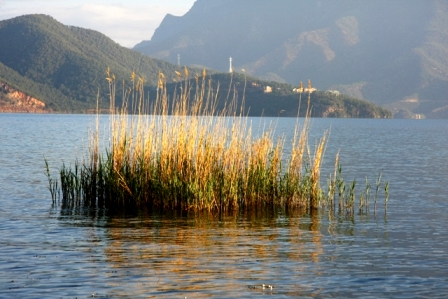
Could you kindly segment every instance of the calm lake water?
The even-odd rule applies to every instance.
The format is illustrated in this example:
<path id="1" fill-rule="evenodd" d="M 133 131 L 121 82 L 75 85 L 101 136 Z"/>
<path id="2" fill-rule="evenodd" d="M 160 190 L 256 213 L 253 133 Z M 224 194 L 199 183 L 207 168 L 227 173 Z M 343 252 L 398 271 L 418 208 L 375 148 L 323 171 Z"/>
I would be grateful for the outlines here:
<path id="1" fill-rule="evenodd" d="M 332 169 L 336 153 L 339 149 L 345 180 L 357 179 L 360 188 L 367 175 L 372 185 L 381 170 L 384 180 L 390 181 L 390 198 L 386 217 L 381 200 L 376 214 L 356 215 L 352 218 L 322 213 L 318 215 L 278 212 L 255 215 L 241 215 L 225 217 L 147 214 L 136 216 L 105 217 L 100 210 L 96 214 L 68 213 L 52 203 L 45 175 L 44 157 L 48 159 L 53 170 L 84 156 L 89 128 L 93 127 L 94 117 L 82 115 L 48 115 L 0 114 L 0 298 L 210 298 L 350 298 L 447 298 L 448 289 L 448 120 L 395 120 L 313 119 L 310 140 L 312 146 L 327 128 L 331 130 L 322 176 L 327 176 Z M 291 136 L 295 119 L 278 119 L 277 132 Z M 107 115 L 101 125 L 107 126 Z"/>

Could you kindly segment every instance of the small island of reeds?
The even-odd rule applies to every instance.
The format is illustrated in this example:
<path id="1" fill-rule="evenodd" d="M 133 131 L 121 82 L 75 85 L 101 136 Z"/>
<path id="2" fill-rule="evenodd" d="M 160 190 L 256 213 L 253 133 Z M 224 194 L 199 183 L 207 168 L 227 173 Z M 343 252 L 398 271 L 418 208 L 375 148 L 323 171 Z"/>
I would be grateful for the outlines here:
<path id="1" fill-rule="evenodd" d="M 329 174 L 326 188 L 321 187 L 321 167 L 328 135 L 325 131 L 312 151 L 308 143 L 310 106 L 302 124 L 297 117 L 293 140 L 287 140 L 283 137 L 275 137 L 274 126 L 270 125 L 255 133 L 251 123 L 235 96 L 221 109 L 216 109 L 220 90 L 214 90 L 206 72 L 196 76 L 195 84 L 188 80 L 180 80 L 177 92 L 169 96 L 166 91 L 164 75 L 160 72 L 156 98 L 151 101 L 144 96 L 143 80 L 132 73 L 130 86 L 123 95 L 121 107 L 115 107 L 115 76 L 107 70 L 107 79 L 109 83 L 110 105 L 109 143 L 104 151 L 99 147 L 100 133 L 97 116 L 96 128 L 89 136 L 88 154 L 81 163 L 78 159 L 73 167 L 62 166 L 59 171 L 60 179 L 56 181 L 50 174 L 50 168 L 46 160 L 49 188 L 54 202 L 61 200 L 66 208 L 78 207 L 113 210 L 117 211 L 129 209 L 208 211 L 233 211 L 267 209 L 275 207 L 313 209 L 328 207 L 352 214 L 355 206 L 355 181 L 346 185 L 341 174 L 341 167 L 336 155 L 334 173 Z M 359 210 L 368 212 L 370 199 L 370 185 L 366 178 L 366 187 L 359 197 Z M 377 180 L 374 196 L 375 208 L 381 181 L 381 174 Z M 178 72 L 179 79 L 189 78 L 186 67 L 183 73 Z M 389 183 L 384 184 L 386 209 Z M 230 86 L 227 97 L 232 94 Z M 286 145 L 289 155 L 285 155 Z"/>

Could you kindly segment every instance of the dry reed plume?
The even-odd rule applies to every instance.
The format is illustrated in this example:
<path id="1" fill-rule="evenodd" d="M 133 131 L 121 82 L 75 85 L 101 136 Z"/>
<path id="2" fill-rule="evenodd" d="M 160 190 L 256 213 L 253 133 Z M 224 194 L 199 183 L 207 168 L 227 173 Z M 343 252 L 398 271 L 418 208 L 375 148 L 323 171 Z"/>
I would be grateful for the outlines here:
<path id="1" fill-rule="evenodd" d="M 214 91 L 205 71 L 190 81 L 187 68 L 182 72 L 176 72 L 179 79 L 183 79 L 171 99 L 167 93 L 164 74 L 160 73 L 156 98 L 150 103 L 144 96 L 144 78 L 138 78 L 134 72 L 131 76 L 131 85 L 124 94 L 121 108 L 115 107 L 115 87 L 117 83 L 114 75 L 107 71 L 111 103 L 110 142 L 105 153 L 100 150 L 98 122 L 95 131 L 91 134 L 88 160 L 82 165 L 77 162 L 73 170 L 63 166 L 60 172 L 60 185 L 49 177 L 50 189 L 54 201 L 60 193 L 66 207 L 80 206 L 113 209 L 138 208 L 222 211 L 227 210 L 255 209 L 276 206 L 318 208 L 330 202 L 341 185 L 340 176 L 336 178 L 337 160 L 334 178 L 330 180 L 328 197 L 324 196 L 320 183 L 320 170 L 328 135 L 326 131 L 312 154 L 308 145 L 309 113 L 301 126 L 297 121 L 294 137 L 290 145 L 290 157 L 283 156 L 286 141 L 284 137 L 275 139 L 273 126 L 269 126 L 259 134 L 255 134 L 249 119 L 234 98 L 221 109 L 217 109 L 219 89 Z"/>

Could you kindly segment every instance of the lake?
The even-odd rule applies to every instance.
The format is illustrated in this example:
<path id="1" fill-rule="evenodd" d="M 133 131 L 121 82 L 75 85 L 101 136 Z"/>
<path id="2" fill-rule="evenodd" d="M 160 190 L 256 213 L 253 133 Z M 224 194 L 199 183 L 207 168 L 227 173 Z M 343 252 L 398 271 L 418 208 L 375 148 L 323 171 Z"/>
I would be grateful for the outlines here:
<path id="1" fill-rule="evenodd" d="M 390 181 L 390 196 L 386 215 L 381 200 L 376 213 L 360 214 L 351 217 L 323 212 L 312 215 L 282 211 L 226 216 L 197 215 L 181 213 L 142 213 L 138 215 L 107 216 L 101 211 L 86 213 L 66 212 L 57 205 L 53 206 L 46 176 L 44 159 L 48 159 L 54 175 L 64 161 L 67 165 L 84 156 L 89 128 L 93 128 L 95 117 L 90 115 L 56 115 L 0 114 L 0 298 L 7 298 L 237 298 L 350 298 L 446 298 L 448 291 L 448 120 L 313 119 L 310 135 L 310 146 L 314 145 L 327 128 L 331 131 L 322 172 L 325 178 L 332 170 L 336 153 L 340 149 L 340 160 L 345 180 L 356 179 L 361 190 L 367 175 L 372 185 L 381 171 L 384 181 Z M 277 132 L 291 136 L 296 120 L 290 118 L 268 119 L 264 121 L 276 121 Z M 108 127 L 108 116 L 101 116 L 101 126 Z"/>

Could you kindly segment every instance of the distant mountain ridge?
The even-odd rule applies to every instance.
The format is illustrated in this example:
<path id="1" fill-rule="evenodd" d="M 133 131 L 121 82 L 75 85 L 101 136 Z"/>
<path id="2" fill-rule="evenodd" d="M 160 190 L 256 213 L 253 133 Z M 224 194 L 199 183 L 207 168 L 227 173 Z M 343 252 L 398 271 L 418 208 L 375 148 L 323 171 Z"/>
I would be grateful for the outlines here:
<path id="1" fill-rule="evenodd" d="M 154 99 L 159 81 L 159 74 L 163 73 L 171 96 L 175 94 L 174 89 L 179 83 L 180 78 L 190 80 L 193 87 L 202 69 L 190 68 L 190 76 L 180 76 L 180 72 L 185 73 L 183 67 L 160 60 L 151 58 L 140 53 L 120 46 L 104 35 L 96 31 L 64 25 L 45 15 L 27 15 L 0 22 L 0 112 L 94 112 L 97 104 L 97 94 L 100 95 L 99 108 L 109 109 L 109 87 L 106 81 L 106 70 L 110 68 L 116 79 L 116 98 L 119 103 L 125 90 L 127 93 L 131 85 L 130 78 L 134 71 L 143 80 L 145 87 L 145 99 Z M 209 70 L 206 80 L 212 81 L 214 90 L 221 83 L 245 99 L 245 104 L 251 116 L 297 116 L 299 95 L 293 91 L 294 87 L 290 85 L 264 81 L 242 74 L 226 72 L 222 74 Z M 374 105 L 342 94 L 336 96 L 322 91 L 313 93 L 311 97 L 313 116 L 326 117 L 361 117 L 378 118 L 391 117 L 390 112 Z M 220 95 L 220 106 L 224 104 L 225 96 Z M 272 92 L 264 92 L 267 88 Z M 128 107 L 134 107 L 130 102 Z M 250 85 L 247 89 L 242 86 Z"/>
<path id="2" fill-rule="evenodd" d="M 311 78 L 319 89 L 336 89 L 344 93 L 371 101 L 396 110 L 405 109 L 431 117 L 448 117 L 448 38 L 448 2 L 441 0 L 378 0 L 366 1 L 344 0 L 333 1 L 313 0 L 280 0 L 276 1 L 262 0 L 197 0 L 188 13 L 181 17 L 167 15 L 150 40 L 139 43 L 134 49 L 150 56 L 175 63 L 179 54 L 183 64 L 201 65 L 223 71 L 229 68 L 229 57 L 233 57 L 234 69 L 244 68 L 248 73 L 257 77 L 296 84 L 304 78 Z M 416 101 L 413 106 L 408 105 L 410 97 Z"/>

